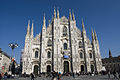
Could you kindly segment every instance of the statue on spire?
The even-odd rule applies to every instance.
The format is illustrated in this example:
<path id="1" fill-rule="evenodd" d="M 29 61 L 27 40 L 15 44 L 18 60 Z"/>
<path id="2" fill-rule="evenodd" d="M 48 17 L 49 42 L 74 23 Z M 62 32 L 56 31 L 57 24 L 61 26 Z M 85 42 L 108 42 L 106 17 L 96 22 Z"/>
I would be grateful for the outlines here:
<path id="1" fill-rule="evenodd" d="M 73 21 L 75 21 L 75 17 L 73 9 L 72 11 L 72 17 Z"/>
<path id="2" fill-rule="evenodd" d="M 59 11 L 57 7 L 57 19 L 59 19 Z"/>
<path id="3" fill-rule="evenodd" d="M 33 24 L 34 26 L 33 21 L 32 19 L 32 23 L 31 32 L 31 36 L 33 39 Z"/>
<path id="4" fill-rule="evenodd" d="M 30 35 L 30 20 L 28 20 L 28 24 L 27 31 L 27 35 Z"/>
<path id="5" fill-rule="evenodd" d="M 92 36 L 92 42 L 94 39 L 94 33 L 92 28 L 91 26 Z"/>
<path id="6" fill-rule="evenodd" d="M 54 18 L 56 18 L 56 11 L 54 6 Z"/>
<path id="7" fill-rule="evenodd" d="M 44 13 L 43 22 L 43 28 L 47 26 L 46 25 L 45 15 Z"/>

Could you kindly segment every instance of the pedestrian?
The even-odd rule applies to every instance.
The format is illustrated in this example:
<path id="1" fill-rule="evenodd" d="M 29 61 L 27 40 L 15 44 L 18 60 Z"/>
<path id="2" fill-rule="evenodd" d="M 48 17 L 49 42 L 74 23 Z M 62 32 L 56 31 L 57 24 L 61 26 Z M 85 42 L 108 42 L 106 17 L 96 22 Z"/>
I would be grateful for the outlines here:
<path id="1" fill-rule="evenodd" d="M 56 72 L 54 70 L 52 73 L 52 80 L 56 80 Z"/>
<path id="2" fill-rule="evenodd" d="M 116 71 L 114 69 L 113 74 L 114 78 L 117 78 Z"/>
<path id="3" fill-rule="evenodd" d="M 0 72 L 0 80 L 2 80 L 2 74 Z"/>
<path id="4" fill-rule="evenodd" d="M 108 78 L 110 78 L 110 71 L 108 71 Z"/>
<path id="5" fill-rule="evenodd" d="M 120 72 L 119 70 L 118 74 L 119 80 L 120 78 Z"/>
<path id="6" fill-rule="evenodd" d="M 35 74 L 31 73 L 31 80 L 34 80 L 34 75 Z"/>
<path id="7" fill-rule="evenodd" d="M 61 72 L 59 72 L 58 75 L 58 80 L 61 80 Z"/>
<path id="8" fill-rule="evenodd" d="M 4 80 L 7 80 L 8 73 L 6 71 L 4 75 Z"/>
<path id="9" fill-rule="evenodd" d="M 75 75 L 73 71 L 73 78 L 75 78 Z"/>

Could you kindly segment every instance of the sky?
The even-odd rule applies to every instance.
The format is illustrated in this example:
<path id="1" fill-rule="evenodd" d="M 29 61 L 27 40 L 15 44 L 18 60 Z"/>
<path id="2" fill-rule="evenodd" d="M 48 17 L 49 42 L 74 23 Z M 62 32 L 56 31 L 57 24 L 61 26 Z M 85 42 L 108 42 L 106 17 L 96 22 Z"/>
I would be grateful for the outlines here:
<path id="1" fill-rule="evenodd" d="M 32 22 L 33 19 L 34 25 L 34 36 L 35 36 L 41 32 L 43 16 L 45 13 L 46 19 L 46 25 L 48 25 L 48 21 L 51 20 L 53 13 L 54 7 L 59 9 L 60 15 L 60 17 L 65 16 L 68 18 L 69 14 L 69 9 L 73 10 L 75 15 L 76 23 L 77 27 L 81 30 L 82 30 L 82 17 L 84 22 L 86 31 L 87 31 L 87 35 L 90 39 L 91 41 L 91 26 L 96 31 L 99 42 L 100 49 L 102 58 L 108 57 L 109 48 L 111 51 L 113 56 L 117 56 L 120 55 L 120 10 L 120 0 L 0 0 L 0 48 L 9 55 L 11 55 L 12 50 L 11 49 L 8 45 L 10 43 L 16 43 L 19 45 L 16 49 L 15 47 L 13 55 L 14 56 L 19 64 L 20 61 L 21 49 L 24 49 L 25 37 L 27 29 L 28 20 L 30 20 Z"/>

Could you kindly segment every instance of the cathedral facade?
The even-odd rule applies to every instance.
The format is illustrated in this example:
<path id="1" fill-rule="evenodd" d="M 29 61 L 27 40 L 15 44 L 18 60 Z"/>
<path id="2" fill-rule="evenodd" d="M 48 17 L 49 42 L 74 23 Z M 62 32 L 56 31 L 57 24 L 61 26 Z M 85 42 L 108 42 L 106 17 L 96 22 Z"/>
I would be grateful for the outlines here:
<path id="1" fill-rule="evenodd" d="M 100 72 L 102 69 L 102 64 L 100 51 L 99 47 L 99 43 L 96 34 L 96 32 L 92 30 L 91 33 L 92 41 L 89 40 L 86 34 L 85 26 L 82 20 L 82 31 L 79 31 L 81 30 L 77 28 L 74 13 L 71 14 L 71 12 L 69 13 L 69 17 L 68 19 L 64 16 L 60 18 L 59 15 L 59 10 L 55 11 L 55 8 L 54 10 L 54 15 L 51 21 L 46 28 L 46 22 L 45 17 L 44 15 L 43 22 L 42 30 L 35 38 L 33 35 L 33 23 L 30 31 L 30 21 L 28 24 L 27 33 L 25 39 L 25 43 L 24 50 L 22 56 L 22 73 L 24 73 L 29 74 L 33 72 L 36 74 L 38 74 L 44 72 L 50 72 L 54 71 L 63 73 L 66 72 Z"/>

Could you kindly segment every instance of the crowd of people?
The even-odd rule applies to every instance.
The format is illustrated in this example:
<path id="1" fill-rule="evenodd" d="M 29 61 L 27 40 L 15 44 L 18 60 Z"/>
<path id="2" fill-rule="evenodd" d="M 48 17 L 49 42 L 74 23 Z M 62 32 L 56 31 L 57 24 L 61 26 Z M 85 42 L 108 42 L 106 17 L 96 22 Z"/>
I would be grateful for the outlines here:
<path id="1" fill-rule="evenodd" d="M 60 79 L 64 76 L 73 76 L 74 79 L 76 74 L 77 76 L 84 75 L 89 75 L 94 76 L 98 74 L 98 73 L 93 72 L 89 73 L 80 72 L 78 73 L 69 73 L 71 72 L 67 73 L 63 73 L 63 75 L 61 72 L 57 72 L 53 71 L 54 72 L 44 73 L 39 74 L 41 75 L 36 75 L 33 73 L 32 73 L 28 76 L 26 76 L 28 75 L 24 73 L 23 76 L 24 77 L 31 77 L 31 80 L 35 80 L 33 79 L 37 76 L 42 77 L 40 76 L 45 76 L 45 78 L 50 77 L 53 79 L 51 80 L 62 80 Z M 112 77 L 111 77 L 113 74 L 115 80 L 116 79 L 120 79 L 120 72 L 118 72 L 114 70 L 113 72 L 107 71 L 107 73 L 105 74 L 107 74 L 109 79 L 112 78 L 114 78 Z M 7 80 L 7 78 L 10 78 L 10 74 L 9 76 L 7 72 L 3 74 L 0 73 L 0 80 L 5 79 L 3 80 Z"/>
<path id="2" fill-rule="evenodd" d="M 1 74 L 0 72 L 0 80 L 3 80 L 1 79 L 7 80 L 8 76 L 9 77 L 7 72 L 4 73 L 6 74 Z"/>
<path id="3" fill-rule="evenodd" d="M 81 74 L 81 72 L 77 73 L 69 73 L 71 72 L 67 73 L 63 73 L 63 75 L 61 72 L 57 72 L 53 71 L 54 72 L 46 73 L 48 74 L 44 73 L 40 74 L 39 76 L 40 78 L 43 74 L 45 77 L 45 78 L 50 77 L 52 77 L 52 80 L 62 80 L 60 79 L 64 76 L 73 76 L 71 77 L 75 78 L 75 76 L 86 75 L 94 76 L 99 74 L 94 72 L 86 73 L 82 72 Z M 105 73 L 108 74 L 108 78 L 111 79 L 109 78 L 120 79 L 120 71 L 119 73 L 114 70 L 112 73 L 110 72 Z M 32 72 L 31 75 L 31 80 L 34 80 L 35 76 Z M 115 77 L 110 77 L 113 75 Z M 103 75 L 102 73 L 101 75 Z"/>
<path id="4" fill-rule="evenodd" d="M 113 74 L 115 80 L 116 79 L 120 79 L 120 71 L 113 70 L 111 73 L 111 71 L 107 71 L 108 76 L 109 80 Z"/>

